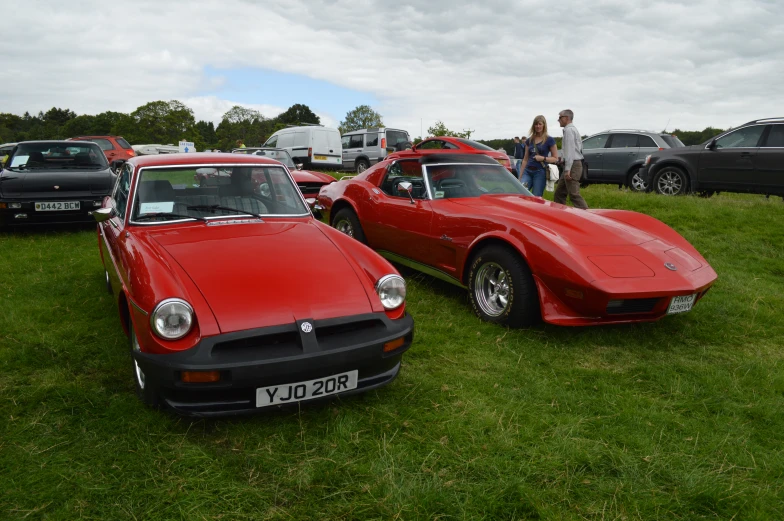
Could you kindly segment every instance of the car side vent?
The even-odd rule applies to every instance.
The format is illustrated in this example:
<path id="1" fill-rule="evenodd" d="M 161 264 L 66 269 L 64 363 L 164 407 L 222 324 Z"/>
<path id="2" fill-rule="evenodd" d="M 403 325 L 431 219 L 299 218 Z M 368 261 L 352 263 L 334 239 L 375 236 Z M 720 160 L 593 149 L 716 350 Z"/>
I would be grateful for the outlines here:
<path id="1" fill-rule="evenodd" d="M 235 357 L 247 357 L 248 353 L 255 352 L 258 360 L 270 359 L 283 356 L 295 356 L 301 354 L 302 350 L 299 339 L 298 331 L 285 332 L 255 336 L 217 343 L 212 347 L 212 354 L 214 359 L 222 361 L 228 361 Z"/>
<path id="2" fill-rule="evenodd" d="M 645 299 L 637 299 L 611 300 L 608 304 L 606 310 L 607 314 L 613 314 L 611 315 L 621 314 L 648 313 L 652 311 L 661 298 L 649 298 Z"/>
<path id="3" fill-rule="evenodd" d="M 370 338 L 378 338 L 386 329 L 384 322 L 377 319 L 370 319 L 323 327 L 317 327 L 315 331 L 320 348 L 324 350 L 332 349 L 363 342 Z"/>

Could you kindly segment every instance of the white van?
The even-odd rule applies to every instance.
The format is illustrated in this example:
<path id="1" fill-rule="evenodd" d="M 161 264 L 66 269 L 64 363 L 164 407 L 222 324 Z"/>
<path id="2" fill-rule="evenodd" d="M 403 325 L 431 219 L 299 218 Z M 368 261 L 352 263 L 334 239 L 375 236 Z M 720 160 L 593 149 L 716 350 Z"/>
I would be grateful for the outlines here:
<path id="1" fill-rule="evenodd" d="M 262 146 L 286 149 L 296 163 L 302 163 L 305 169 L 335 169 L 342 168 L 342 154 L 341 137 L 338 129 L 325 127 L 318 125 L 311 125 L 286 128 L 275 132 Z"/>

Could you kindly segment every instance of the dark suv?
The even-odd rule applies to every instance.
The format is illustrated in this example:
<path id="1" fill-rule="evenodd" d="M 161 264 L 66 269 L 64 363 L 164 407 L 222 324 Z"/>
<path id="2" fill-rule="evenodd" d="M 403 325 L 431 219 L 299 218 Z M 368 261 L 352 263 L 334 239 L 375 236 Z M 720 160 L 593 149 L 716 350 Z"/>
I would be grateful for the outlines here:
<path id="1" fill-rule="evenodd" d="M 618 129 L 605 131 L 588 137 L 583 140 L 583 152 L 585 160 L 585 164 L 589 170 L 588 181 L 592 183 L 606 183 L 627 186 L 635 191 L 643 191 L 647 188 L 639 175 L 639 171 L 646 156 L 655 152 L 670 148 L 681 147 L 685 146 L 677 137 L 664 133 L 651 132 L 640 130 Z"/>
<path id="2" fill-rule="evenodd" d="M 696 192 L 708 195 L 721 191 L 756 193 L 784 196 L 784 118 L 770 118 L 752 121 L 727 131 L 703 144 L 656 152 L 647 157 L 641 174 L 648 185 L 648 189 L 663 195 L 675 195 Z"/>

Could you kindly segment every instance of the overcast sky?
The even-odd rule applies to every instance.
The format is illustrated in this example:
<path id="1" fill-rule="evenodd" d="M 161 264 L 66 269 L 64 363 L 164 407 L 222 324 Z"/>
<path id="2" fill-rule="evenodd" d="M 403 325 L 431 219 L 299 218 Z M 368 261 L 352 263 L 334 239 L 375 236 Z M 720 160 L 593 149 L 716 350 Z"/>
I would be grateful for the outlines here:
<path id="1" fill-rule="evenodd" d="M 68 108 L 79 114 L 96 114 L 107 110 L 129 112 L 150 101 L 177 99 L 192 108 L 196 118 L 217 122 L 235 104 L 257 109 L 271 118 L 295 103 L 307 104 L 327 125 L 336 126 L 356 106 L 367 103 L 382 115 L 386 126 L 407 129 L 414 138 L 439 119 L 451 130 L 471 129 L 479 140 L 526 134 L 535 115 L 544 113 L 553 133 L 558 136 L 557 111 L 568 107 L 575 112 L 575 124 L 584 135 L 611 128 L 700 130 L 707 126 L 726 128 L 754 119 L 784 115 L 784 0 L 685 1 L 563 0 L 559 2 L 430 0 L 426 2 L 291 0 L 276 3 L 245 0 L 135 1 L 62 1 L 29 0 L 4 9 L 0 77 L 0 112 L 33 113 L 53 107 Z"/>

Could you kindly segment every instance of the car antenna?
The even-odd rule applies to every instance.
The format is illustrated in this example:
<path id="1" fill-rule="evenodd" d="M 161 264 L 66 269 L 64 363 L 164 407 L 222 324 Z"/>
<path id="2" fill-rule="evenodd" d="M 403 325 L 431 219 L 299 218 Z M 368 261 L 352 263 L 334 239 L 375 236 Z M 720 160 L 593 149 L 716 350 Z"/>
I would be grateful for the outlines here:
<path id="1" fill-rule="evenodd" d="M 665 126 L 663 131 L 661 132 L 663 133 L 667 133 L 667 128 L 669 124 L 669 123 L 671 120 L 671 118 L 669 118 Z"/>

